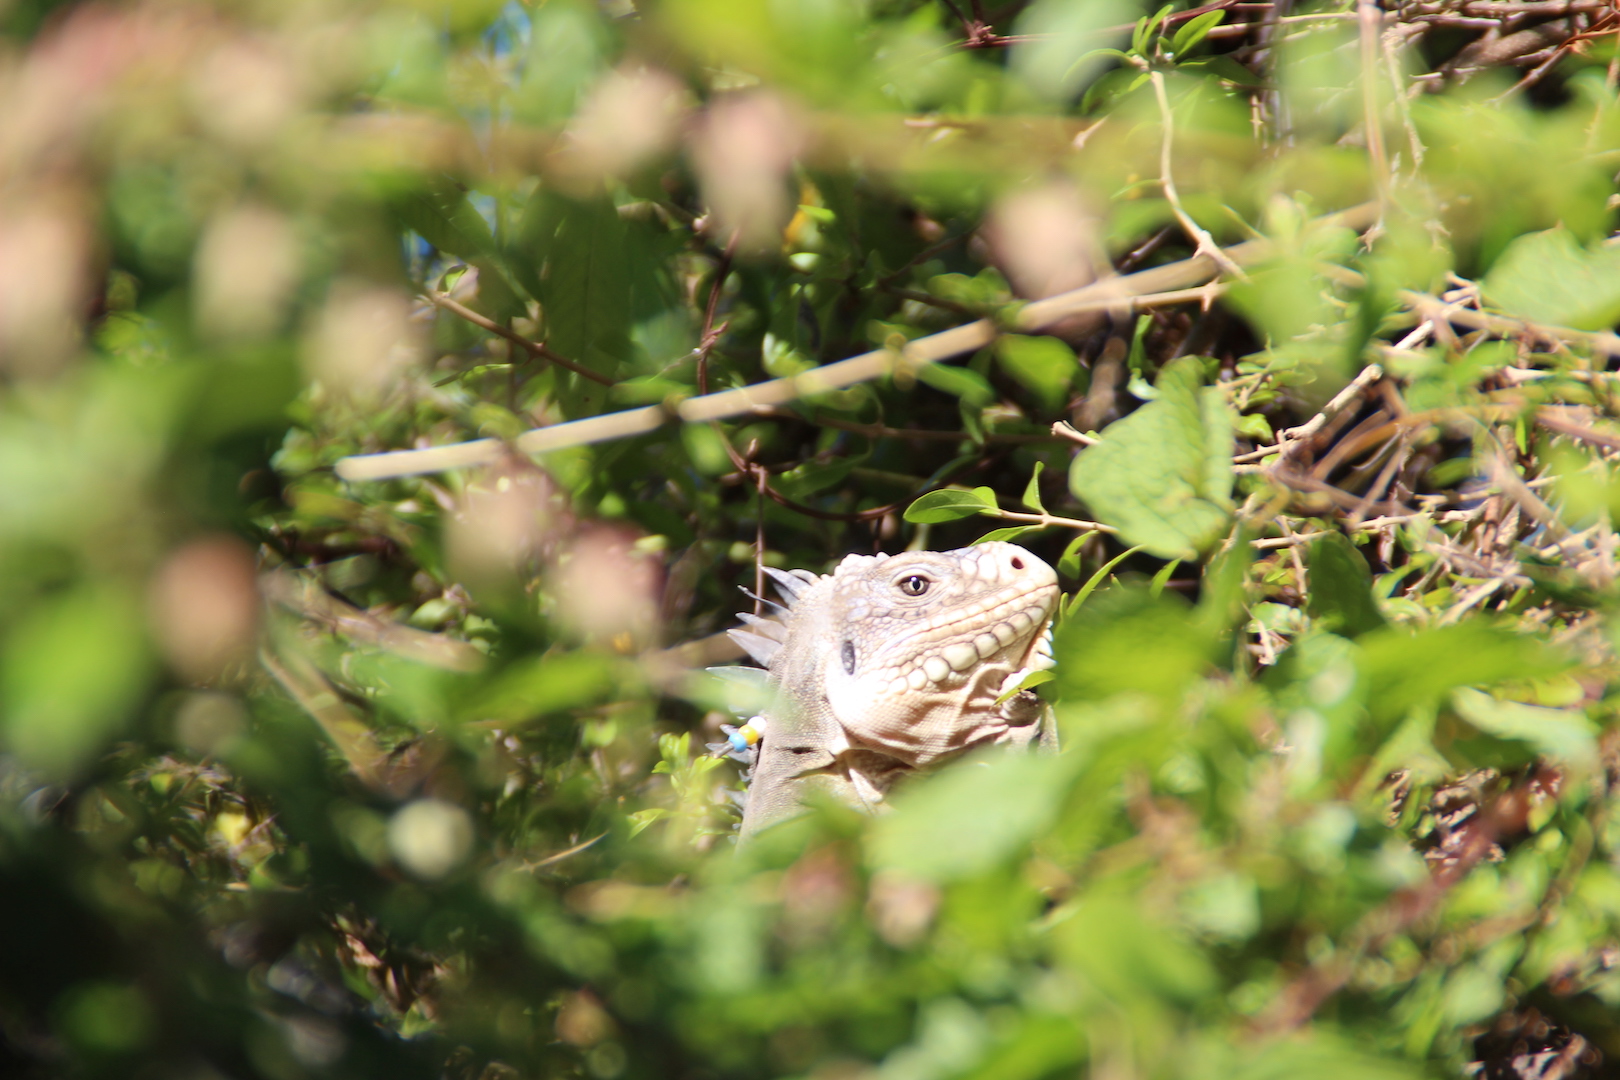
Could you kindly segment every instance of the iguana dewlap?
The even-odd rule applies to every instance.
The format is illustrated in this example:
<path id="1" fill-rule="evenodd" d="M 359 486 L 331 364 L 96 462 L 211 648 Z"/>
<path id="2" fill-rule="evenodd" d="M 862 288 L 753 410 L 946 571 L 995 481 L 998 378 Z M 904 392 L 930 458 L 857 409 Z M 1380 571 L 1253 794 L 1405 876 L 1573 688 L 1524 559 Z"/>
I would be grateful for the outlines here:
<path id="1" fill-rule="evenodd" d="M 1044 743 L 1041 703 L 1027 690 L 999 700 L 1032 672 L 1051 665 L 1048 628 L 1059 594 L 1055 571 L 1024 549 L 1002 541 L 954 551 L 847 557 L 831 575 L 769 570 L 784 600 L 769 617 L 740 616 L 749 626 L 730 635 L 767 669 L 774 703 L 767 712 L 744 809 L 742 839 L 801 810 L 805 796 L 816 788 L 857 807 L 875 809 L 897 778 L 984 745 Z"/>

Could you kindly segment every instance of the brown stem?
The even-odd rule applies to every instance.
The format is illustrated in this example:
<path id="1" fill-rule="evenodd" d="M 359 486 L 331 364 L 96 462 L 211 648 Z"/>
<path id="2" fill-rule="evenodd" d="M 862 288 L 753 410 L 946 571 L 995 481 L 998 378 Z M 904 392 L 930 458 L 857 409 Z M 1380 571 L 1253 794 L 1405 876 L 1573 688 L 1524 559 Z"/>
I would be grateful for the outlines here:
<path id="1" fill-rule="evenodd" d="M 557 353 L 542 343 L 531 341 L 460 303 L 443 293 L 429 292 L 425 297 L 432 303 L 526 350 L 533 356 L 543 358 L 585 378 L 605 386 L 615 385 L 612 380 Z"/>

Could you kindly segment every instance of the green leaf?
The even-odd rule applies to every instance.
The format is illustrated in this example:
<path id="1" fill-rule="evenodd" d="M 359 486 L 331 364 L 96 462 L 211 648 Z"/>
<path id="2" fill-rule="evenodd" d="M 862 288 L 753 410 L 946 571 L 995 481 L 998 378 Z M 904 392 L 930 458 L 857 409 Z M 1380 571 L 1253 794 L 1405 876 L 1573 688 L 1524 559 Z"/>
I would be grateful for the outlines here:
<path id="1" fill-rule="evenodd" d="M 1081 111 L 1088 114 L 1094 113 L 1113 101 L 1134 91 L 1149 81 L 1149 74 L 1131 66 L 1116 68 L 1103 74 L 1088 87 L 1081 101 Z"/>
<path id="2" fill-rule="evenodd" d="M 1158 571 L 1151 580 L 1149 590 L 1152 596 L 1158 596 L 1162 593 L 1176 569 L 1180 566 L 1182 559 L 1173 559 Z"/>
<path id="3" fill-rule="evenodd" d="M 1376 605 L 1371 588 L 1371 574 L 1363 554 L 1342 534 L 1334 532 L 1311 543 L 1307 562 L 1311 573 L 1307 612 L 1312 618 L 1322 620 L 1326 629 L 1351 638 L 1385 627 L 1386 622 Z"/>
<path id="4" fill-rule="evenodd" d="M 1054 633 L 1054 657 L 1062 701 L 1104 700 L 1117 694 L 1140 694 L 1166 702 L 1178 699 L 1188 682 L 1207 669 L 1213 654 L 1213 638 L 1204 632 L 1181 597 L 1168 593 L 1157 596 L 1140 587 L 1122 586 L 1106 590 L 1067 617 Z"/>
<path id="5" fill-rule="evenodd" d="M 1620 320 L 1620 249 L 1602 244 L 1583 249 L 1571 232 L 1561 227 L 1517 237 L 1500 255 L 1481 284 L 1485 299 L 1507 312 L 1536 322 L 1588 330 L 1607 329 Z"/>
<path id="6" fill-rule="evenodd" d="M 1079 533 L 1066 546 L 1057 564 L 1057 568 L 1061 574 L 1071 577 L 1078 577 L 1081 569 L 1079 554 L 1079 549 L 1092 534 L 1088 533 Z"/>
<path id="7" fill-rule="evenodd" d="M 403 223 L 441 251 L 461 258 L 478 271 L 477 299 L 474 306 L 501 320 L 522 312 L 522 303 L 508 278 L 503 257 L 487 222 L 468 200 L 467 192 L 455 181 L 442 177 L 434 180 L 425 189 L 409 193 L 394 203 L 395 213 Z"/>
<path id="8" fill-rule="evenodd" d="M 1192 559 L 1225 533 L 1231 513 L 1231 457 L 1233 441 L 1230 414 L 1218 389 L 1200 390 L 1202 362 L 1188 356 L 1165 368 L 1158 382 L 1158 398 L 1104 430 L 1102 442 L 1079 453 L 1071 467 L 1070 488 L 1104 522 L 1119 528 L 1125 540 L 1163 558 Z"/>
<path id="9" fill-rule="evenodd" d="M 548 345 L 564 355 L 603 374 L 611 376 L 630 353 L 631 302 L 626 230 L 612 202 L 602 199 L 574 206 L 562 217 L 549 246 L 541 295 Z M 581 386 L 578 375 L 567 376 L 573 392 L 565 397 L 570 415 L 588 415 L 598 411 L 606 393 L 594 385 Z"/>
<path id="10" fill-rule="evenodd" d="M 1144 999 L 1163 998 L 1180 1002 L 1193 1002 L 1214 991 L 1218 978 L 1205 955 L 1175 933 L 1172 927 L 1151 921 L 1150 908 L 1133 897 L 1097 890 L 1070 905 L 1054 935 L 1054 944 L 1063 961 L 1083 972 L 1090 985 L 1115 1003 L 1130 1004 Z"/>
<path id="11" fill-rule="evenodd" d="M 1031 478 L 1027 485 L 1021 500 L 1025 506 L 1039 513 L 1047 513 L 1041 501 L 1039 490 L 1039 480 L 1045 466 L 1044 462 L 1036 461 Z"/>
<path id="12" fill-rule="evenodd" d="M 1401 718 L 1413 707 L 1432 706 L 1457 687 L 1477 686 L 1542 677 L 1567 669 L 1570 663 L 1543 643 L 1478 620 L 1429 629 L 1413 634 L 1392 627 L 1367 634 L 1360 639 L 1362 672 L 1369 686 L 1368 709 L 1376 722 L 1388 722 Z"/>
<path id="13" fill-rule="evenodd" d="M 15 759 L 51 778 L 68 779 L 125 724 L 151 666 L 144 640 L 144 620 L 139 598 L 117 588 L 81 586 L 39 603 L 14 620 L 0 664 L 0 700 L 6 703 L 0 715 L 0 743 Z"/>
<path id="14" fill-rule="evenodd" d="M 1080 367 L 1071 348 L 1056 337 L 1005 334 L 996 341 L 996 355 L 1003 370 L 1022 386 L 1031 391 L 1046 411 L 1055 412 L 1067 404 L 1070 388 Z"/>
<path id="15" fill-rule="evenodd" d="M 1100 567 L 1072 597 L 1066 610 L 1066 614 L 1071 614 L 1078 609 L 1098 586 L 1102 584 L 1117 566 L 1133 555 L 1145 550 L 1142 546 L 1137 546 L 1126 550 Z M 1086 537 L 1082 535 L 1071 546 L 1071 551 L 1066 551 L 1063 558 L 1067 561 L 1071 554 Z M 1073 562 L 1073 571 L 1065 571 L 1071 576 L 1078 576 L 1080 567 L 1077 556 Z"/>
<path id="16" fill-rule="evenodd" d="M 1243 65 L 1225 53 L 1213 56 L 1201 58 L 1177 65 L 1177 71 L 1192 74 L 1200 74 L 1213 75 L 1222 80 L 1249 87 L 1256 87 L 1265 85 L 1263 80 Z"/>
<path id="17" fill-rule="evenodd" d="M 775 485 L 784 494 L 791 498 L 802 500 L 842 483 L 848 476 L 857 461 L 852 458 L 836 458 L 828 461 L 809 460 L 774 478 Z"/>
<path id="18" fill-rule="evenodd" d="M 509 666 L 481 693 L 462 706 L 461 717 L 468 721 L 498 721 L 505 725 L 536 719 L 546 714 L 607 700 L 626 689 L 626 665 L 614 657 L 586 652 L 573 652 L 523 660 Z"/>
<path id="19" fill-rule="evenodd" d="M 939 523 L 957 520 L 978 514 L 995 511 L 996 505 L 993 492 L 988 499 L 981 493 L 989 491 L 986 487 L 972 490 L 957 488 L 946 488 L 924 494 L 914 501 L 904 513 L 905 520 L 914 523 Z"/>
<path id="20" fill-rule="evenodd" d="M 934 388 L 961 398 L 964 404 L 980 409 L 996 398 L 994 391 L 987 380 L 976 372 L 962 367 L 937 363 L 923 365 L 915 370 L 918 380 Z"/>
<path id="21" fill-rule="evenodd" d="M 875 820 L 867 853 L 874 868 L 899 871 L 929 880 L 944 882 L 975 876 L 1017 856 L 1028 841 L 1053 818 L 1080 759 L 1076 756 L 995 756 L 985 759 L 981 765 L 945 770 L 906 788 L 893 800 L 895 811 Z"/>
<path id="22" fill-rule="evenodd" d="M 996 700 L 996 704 L 1000 705 L 1022 691 L 1034 688 L 1052 681 L 1056 678 L 1056 673 L 1049 669 L 1030 672 L 1017 684 L 1004 691 Z"/>
<path id="23" fill-rule="evenodd" d="M 411 192 L 395 202 L 395 211 L 405 225 L 420 235 L 437 249 L 470 262 L 496 253 L 495 240 L 485 220 L 468 202 L 466 192 L 459 184 L 447 177 L 438 177 L 423 189 Z"/>
<path id="24" fill-rule="evenodd" d="M 1067 103 L 1108 61 L 1107 56 L 1094 50 L 1118 44 L 1122 37 L 1110 29 L 1133 18 L 1135 5 L 1121 0 L 1087 0 L 1084 4 L 1067 0 L 1033 0 L 1018 17 L 1014 32 L 1022 39 L 1010 51 L 1008 69 L 1034 94 L 1049 101 Z"/>
<path id="25" fill-rule="evenodd" d="M 1538 753 L 1584 770 L 1595 768 L 1599 761 L 1594 726 L 1584 710 L 1548 708 L 1501 700 L 1475 689 L 1461 688 L 1452 693 L 1452 702 L 1459 715 L 1476 729 L 1494 737 L 1527 743 Z"/>
<path id="26" fill-rule="evenodd" d="M 994 529 L 972 542 L 976 545 L 996 541 L 1010 541 L 1015 540 L 1032 531 L 1044 528 L 1046 526 L 1028 525 L 1019 525 L 1010 527 Z"/>
<path id="27" fill-rule="evenodd" d="M 1139 55 L 1145 55 L 1149 40 L 1176 6 L 1173 2 L 1162 6 L 1154 15 L 1139 20 L 1132 34 L 1132 51 Z"/>
<path id="28" fill-rule="evenodd" d="M 1184 24 L 1174 34 L 1171 45 L 1171 52 L 1178 61 L 1190 50 L 1203 41 L 1210 31 L 1224 19 L 1225 11 L 1220 8 L 1200 15 Z"/>

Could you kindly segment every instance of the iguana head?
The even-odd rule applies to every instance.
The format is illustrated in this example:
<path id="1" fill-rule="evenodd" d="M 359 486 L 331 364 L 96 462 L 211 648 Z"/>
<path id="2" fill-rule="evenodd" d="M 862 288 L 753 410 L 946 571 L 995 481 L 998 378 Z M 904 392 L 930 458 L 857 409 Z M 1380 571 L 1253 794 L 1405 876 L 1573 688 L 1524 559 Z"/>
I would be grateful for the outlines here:
<path id="1" fill-rule="evenodd" d="M 1050 664 L 1047 632 L 1059 593 L 1054 569 L 1021 547 L 999 541 L 952 551 L 847 557 L 832 574 L 819 577 L 802 571 L 772 574 L 788 604 L 775 620 L 747 619 L 755 632 L 733 634 L 770 669 L 772 680 L 802 708 L 823 702 L 852 746 L 871 748 L 917 768 L 981 743 L 1008 741 L 1011 729 L 1029 721 L 997 701 L 1032 671 Z"/>

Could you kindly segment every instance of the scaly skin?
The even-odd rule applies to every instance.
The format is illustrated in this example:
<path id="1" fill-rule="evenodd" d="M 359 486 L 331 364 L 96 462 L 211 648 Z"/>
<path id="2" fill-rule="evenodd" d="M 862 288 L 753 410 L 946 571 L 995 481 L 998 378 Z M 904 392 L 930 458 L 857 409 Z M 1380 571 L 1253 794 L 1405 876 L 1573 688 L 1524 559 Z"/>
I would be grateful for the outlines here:
<path id="1" fill-rule="evenodd" d="M 744 811 L 741 840 L 802 811 L 805 797 L 814 789 L 871 812 L 898 779 L 988 744 L 1053 747 L 1053 736 L 1034 695 L 1025 691 L 998 705 L 997 700 L 1031 671 L 1051 664 L 1043 643 L 1059 594 L 1054 570 L 1015 544 L 993 542 L 954 551 L 847 557 L 832 575 L 772 572 L 788 605 L 774 620 L 743 616 L 752 629 L 731 632 L 768 670 L 776 701 L 768 712 Z"/>

